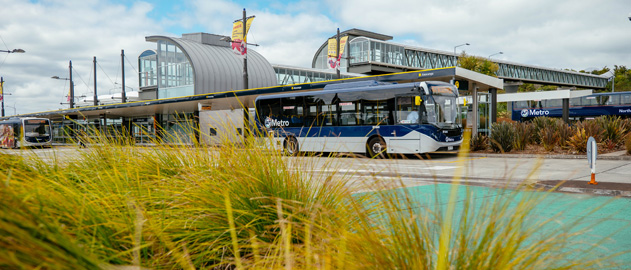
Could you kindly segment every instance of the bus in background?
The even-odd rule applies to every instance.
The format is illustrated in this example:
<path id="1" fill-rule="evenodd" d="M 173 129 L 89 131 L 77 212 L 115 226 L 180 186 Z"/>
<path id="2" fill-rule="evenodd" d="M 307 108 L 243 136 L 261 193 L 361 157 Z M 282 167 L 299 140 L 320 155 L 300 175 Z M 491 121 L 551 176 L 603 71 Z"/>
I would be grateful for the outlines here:
<path id="1" fill-rule="evenodd" d="M 458 150 L 462 140 L 463 131 L 459 117 L 458 92 L 453 85 L 443 82 L 387 83 L 372 81 L 330 84 L 322 90 L 317 91 L 259 96 L 255 101 L 257 126 L 274 139 L 274 147 L 281 149 L 288 155 L 295 155 L 299 152 L 344 152 L 365 153 L 370 157 L 383 157 L 389 154 L 408 154 Z"/>
<path id="2" fill-rule="evenodd" d="M 582 97 L 570 99 L 569 116 L 570 120 L 582 120 L 606 115 L 615 116 L 619 116 L 623 118 L 627 118 L 631 117 L 631 92 L 612 92 L 607 93 L 597 93 Z M 529 101 L 521 101 L 513 102 L 512 111 L 512 120 L 517 121 L 527 121 L 539 116 L 558 117 L 562 117 L 562 100 L 558 99 L 549 99 L 551 100 Z"/>
<path id="3" fill-rule="evenodd" d="M 49 119 L 41 118 L 12 118 L 8 120 L 0 121 L 0 147 L 5 148 L 15 148 L 35 146 L 41 147 L 46 146 L 48 147 L 52 145 L 52 131 Z"/>

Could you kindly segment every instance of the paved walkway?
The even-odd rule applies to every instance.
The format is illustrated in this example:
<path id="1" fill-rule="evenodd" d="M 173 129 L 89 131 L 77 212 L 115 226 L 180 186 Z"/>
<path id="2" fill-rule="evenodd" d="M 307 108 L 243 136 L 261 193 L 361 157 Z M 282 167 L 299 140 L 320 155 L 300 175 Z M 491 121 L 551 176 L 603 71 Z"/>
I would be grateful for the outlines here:
<path id="1" fill-rule="evenodd" d="M 538 171 L 538 177 L 537 186 L 545 188 L 556 188 L 560 191 L 574 193 L 583 193 L 599 195 L 631 197 L 631 155 L 627 155 L 625 150 L 599 155 L 596 162 L 596 171 L 595 178 L 598 185 L 593 185 L 589 184 L 591 177 L 586 155 L 546 155 L 542 156 L 534 155 L 506 154 L 482 154 L 472 153 L 470 157 L 503 158 L 528 159 L 542 158 L 544 161 L 541 170 Z M 584 166 L 584 169 L 578 171 L 574 168 Z M 553 160 L 564 160 L 562 161 L 551 161 Z M 546 165 L 549 163 L 553 165 Z"/>

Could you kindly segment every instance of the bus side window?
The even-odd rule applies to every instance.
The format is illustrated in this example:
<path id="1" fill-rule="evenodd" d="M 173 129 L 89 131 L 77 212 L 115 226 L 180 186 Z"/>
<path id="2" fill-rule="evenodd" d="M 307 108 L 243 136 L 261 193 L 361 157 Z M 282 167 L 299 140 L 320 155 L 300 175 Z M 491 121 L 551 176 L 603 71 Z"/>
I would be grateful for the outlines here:
<path id="1" fill-rule="evenodd" d="M 611 95 L 607 101 L 607 105 L 619 105 L 620 103 L 620 95 Z"/>

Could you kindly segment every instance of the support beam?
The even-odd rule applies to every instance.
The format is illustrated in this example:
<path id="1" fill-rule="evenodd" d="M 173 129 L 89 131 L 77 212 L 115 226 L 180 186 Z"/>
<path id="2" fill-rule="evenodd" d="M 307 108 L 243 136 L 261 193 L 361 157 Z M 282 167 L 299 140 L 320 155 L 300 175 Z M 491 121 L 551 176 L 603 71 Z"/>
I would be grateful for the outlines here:
<path id="1" fill-rule="evenodd" d="M 569 98 L 563 98 L 562 101 L 562 117 L 563 121 L 567 124 L 569 124 Z"/>
<path id="2" fill-rule="evenodd" d="M 496 123 L 497 121 L 497 89 L 495 88 L 490 88 L 489 90 L 490 94 L 491 104 L 491 124 Z"/>
<path id="3" fill-rule="evenodd" d="M 479 126 L 478 120 L 479 116 L 478 107 L 478 88 L 476 83 L 472 83 L 472 97 L 473 101 L 472 106 L 473 114 L 472 112 L 473 119 L 471 119 L 473 124 L 472 125 L 472 136 L 476 136 L 478 132 L 478 124 Z"/>

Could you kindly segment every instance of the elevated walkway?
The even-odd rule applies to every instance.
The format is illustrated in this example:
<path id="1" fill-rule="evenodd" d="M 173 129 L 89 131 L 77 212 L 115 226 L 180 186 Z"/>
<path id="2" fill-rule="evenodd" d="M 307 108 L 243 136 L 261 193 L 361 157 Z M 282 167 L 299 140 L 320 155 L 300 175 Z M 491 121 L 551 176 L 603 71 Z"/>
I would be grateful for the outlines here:
<path id="1" fill-rule="evenodd" d="M 341 36 L 349 35 L 349 43 L 345 55 L 342 60 L 342 70 L 346 69 L 350 73 L 372 74 L 372 75 L 388 73 L 433 69 L 452 67 L 456 65 L 458 56 L 453 52 L 430 49 L 421 47 L 404 45 L 391 42 L 392 37 L 368 32 L 357 29 L 351 29 L 341 33 Z M 507 83 L 518 82 L 542 84 L 593 89 L 604 89 L 608 82 L 608 77 L 565 70 L 542 67 L 492 59 L 491 61 L 499 65 L 499 69 L 496 75 Z M 325 47 L 326 43 L 324 43 L 314 58 L 313 67 L 316 67 Z"/>

